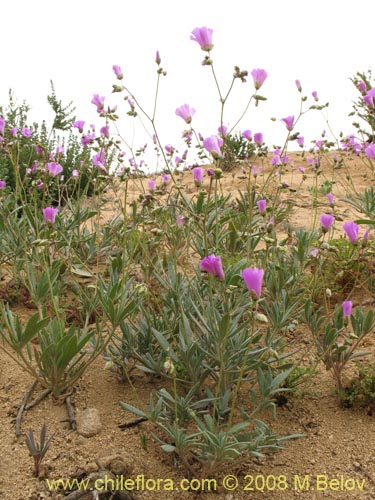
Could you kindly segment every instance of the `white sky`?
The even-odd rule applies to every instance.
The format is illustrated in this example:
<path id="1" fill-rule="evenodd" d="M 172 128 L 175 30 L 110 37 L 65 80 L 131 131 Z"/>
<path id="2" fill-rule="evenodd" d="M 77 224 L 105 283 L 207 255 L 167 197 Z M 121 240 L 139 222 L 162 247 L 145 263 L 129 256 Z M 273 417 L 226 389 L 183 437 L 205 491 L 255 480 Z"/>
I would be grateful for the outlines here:
<path id="1" fill-rule="evenodd" d="M 351 121 L 347 116 L 351 110 L 351 102 L 358 97 L 349 79 L 357 70 L 365 71 L 374 64 L 374 37 L 371 23 L 375 15 L 375 0 L 356 2 L 349 0 L 187 0 L 133 0 L 66 0 L 60 2 L 47 0 L 3 2 L 1 8 L 1 60 L 0 103 L 7 104 L 9 87 L 20 102 L 24 99 L 32 106 L 31 118 L 52 120 L 46 98 L 50 90 L 49 80 L 53 79 L 58 98 L 67 104 L 71 99 L 76 106 L 76 117 L 100 125 L 94 107 L 90 102 L 94 93 L 107 96 L 106 103 L 119 104 L 119 112 L 129 110 L 118 94 L 111 94 L 112 83 L 117 83 L 111 69 L 113 64 L 120 64 L 125 76 L 124 81 L 144 106 L 151 111 L 156 79 L 155 51 L 160 50 L 163 68 L 169 73 L 161 82 L 157 121 L 163 144 L 171 143 L 183 149 L 179 137 L 186 124 L 175 114 L 175 109 L 186 102 L 197 110 L 192 125 L 205 136 L 215 134 L 220 123 L 218 97 L 210 68 L 200 66 L 205 54 L 196 42 L 190 40 L 190 33 L 196 27 L 206 26 L 212 28 L 214 47 L 211 53 L 224 94 L 230 82 L 234 64 L 244 69 L 264 68 L 269 75 L 261 91 L 268 101 L 250 109 L 238 129 L 263 133 L 267 144 L 282 144 L 286 136 L 285 126 L 281 121 L 271 122 L 270 117 L 280 118 L 298 114 L 300 96 L 295 87 L 295 79 L 301 79 L 304 94 L 309 96 L 308 103 L 312 104 L 311 91 L 317 90 L 321 103 L 329 101 L 328 118 L 335 134 L 352 132 Z M 242 113 L 243 107 L 253 90 L 251 75 L 246 84 L 237 81 L 224 118 L 224 124 L 231 124 Z M 322 130 L 327 128 L 319 111 L 305 116 L 297 130 L 310 140 L 319 138 Z M 125 119 L 121 133 L 132 142 L 130 119 Z M 144 137 L 136 136 L 134 146 L 143 145 Z"/>

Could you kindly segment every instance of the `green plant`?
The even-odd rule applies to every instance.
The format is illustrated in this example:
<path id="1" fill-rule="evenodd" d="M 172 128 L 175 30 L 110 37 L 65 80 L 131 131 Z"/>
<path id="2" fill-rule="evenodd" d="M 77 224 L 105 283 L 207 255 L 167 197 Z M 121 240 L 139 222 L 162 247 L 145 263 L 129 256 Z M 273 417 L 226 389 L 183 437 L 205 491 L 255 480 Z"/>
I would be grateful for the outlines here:
<path id="1" fill-rule="evenodd" d="M 40 467 L 43 460 L 52 443 L 53 435 L 46 439 L 46 435 L 47 431 L 46 424 L 43 424 L 41 431 L 40 438 L 40 442 L 35 442 L 34 434 L 32 429 L 30 429 L 28 435 L 27 433 L 25 437 L 27 446 L 34 461 L 34 475 L 38 477 L 40 473 Z"/>
<path id="2" fill-rule="evenodd" d="M 358 406 L 366 408 L 368 414 L 371 415 L 375 413 L 375 366 L 373 363 L 357 362 L 356 367 L 358 372 L 356 376 L 350 380 L 343 390 L 343 405 L 346 407 Z"/>
<path id="3" fill-rule="evenodd" d="M 327 319 L 322 313 L 322 308 L 314 309 L 310 299 L 305 305 L 304 319 L 312 333 L 316 344 L 318 357 L 324 364 L 327 370 L 331 372 L 336 384 L 338 402 L 343 405 L 344 398 L 344 390 L 345 386 L 343 378 L 343 373 L 348 362 L 362 356 L 368 353 L 358 352 L 358 349 L 366 337 L 374 327 L 374 312 L 371 310 L 366 313 L 362 308 L 357 307 L 354 314 L 350 314 L 350 318 L 344 315 L 343 308 L 336 307 L 332 319 Z"/>

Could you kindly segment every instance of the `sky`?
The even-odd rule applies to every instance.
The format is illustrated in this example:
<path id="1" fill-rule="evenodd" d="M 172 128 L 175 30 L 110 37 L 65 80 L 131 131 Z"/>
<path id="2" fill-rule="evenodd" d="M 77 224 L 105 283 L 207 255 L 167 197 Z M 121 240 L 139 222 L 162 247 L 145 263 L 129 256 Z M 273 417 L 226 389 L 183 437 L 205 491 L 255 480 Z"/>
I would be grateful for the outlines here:
<path id="1" fill-rule="evenodd" d="M 161 79 L 156 118 L 156 124 L 162 144 L 171 144 L 183 151 L 181 136 L 186 124 L 175 113 L 175 109 L 185 103 L 196 109 L 193 121 L 194 128 L 205 137 L 215 134 L 220 123 L 220 103 L 211 68 L 201 64 L 205 54 L 189 36 L 194 28 L 206 26 L 212 29 L 214 46 L 211 55 L 222 93 L 227 94 L 235 65 L 250 72 L 255 68 L 265 69 L 269 75 L 260 92 L 268 99 L 256 108 L 252 105 L 237 129 L 263 133 L 267 145 L 283 145 L 287 132 L 281 118 L 300 113 L 300 96 L 295 85 L 296 78 L 301 81 L 303 92 L 307 97 L 306 108 L 314 102 L 310 92 L 317 91 L 320 104 L 331 103 L 325 112 L 308 112 L 300 121 L 297 129 L 308 141 L 319 139 L 323 130 L 328 130 L 327 120 L 335 137 L 353 132 L 352 119 L 348 117 L 357 94 L 349 79 L 358 71 L 366 71 L 374 65 L 373 34 L 367 22 L 375 16 L 375 3 L 371 0 L 354 3 L 350 0 L 230 0 L 190 0 L 186 2 L 175 0 L 108 0 L 104 2 L 96 0 L 19 0 L 15 2 L 5 2 L 1 9 L 1 58 L 0 105 L 6 105 L 10 88 L 18 102 L 26 101 L 31 107 L 30 120 L 51 122 L 52 114 L 46 99 L 50 91 L 50 79 L 54 82 L 57 96 L 65 105 L 72 101 L 76 107 L 76 117 L 99 127 L 103 125 L 90 101 L 95 93 L 106 97 L 106 104 L 118 106 L 120 135 L 136 148 L 147 140 L 144 130 L 125 114 L 129 109 L 120 94 L 111 94 L 112 84 L 117 83 L 111 67 L 115 64 L 122 67 L 124 82 L 146 110 L 152 112 L 156 85 L 155 52 L 159 50 L 166 76 Z M 224 124 L 231 127 L 240 115 L 254 90 L 250 74 L 247 83 L 236 82 L 225 107 Z"/>

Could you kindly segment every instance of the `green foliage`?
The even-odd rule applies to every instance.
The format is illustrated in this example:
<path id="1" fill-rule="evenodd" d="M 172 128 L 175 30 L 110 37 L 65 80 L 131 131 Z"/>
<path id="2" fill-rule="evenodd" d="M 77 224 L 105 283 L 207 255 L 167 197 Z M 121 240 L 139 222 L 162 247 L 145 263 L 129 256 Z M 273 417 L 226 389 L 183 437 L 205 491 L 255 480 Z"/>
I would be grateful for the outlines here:
<path id="1" fill-rule="evenodd" d="M 343 390 L 343 405 L 346 407 L 358 406 L 366 408 L 368 414 L 372 416 L 375 411 L 375 365 L 371 363 L 358 362 L 356 365 L 358 372 L 356 376 L 350 380 Z"/>
<path id="2" fill-rule="evenodd" d="M 30 429 L 28 434 L 26 434 L 26 444 L 34 461 L 34 473 L 38 478 L 40 471 L 40 467 L 43 460 L 52 443 L 53 435 L 46 439 L 46 435 L 47 431 L 46 424 L 43 424 L 41 431 L 40 438 L 40 442 L 35 442 L 34 434 L 32 429 Z"/>
<path id="3" fill-rule="evenodd" d="M 251 158 L 255 156 L 256 147 L 254 143 L 242 137 L 241 133 L 237 132 L 236 134 L 230 134 L 226 135 L 224 139 L 223 154 L 224 158 L 221 164 L 222 171 L 231 171 L 242 162 L 250 160 Z"/>
<path id="4" fill-rule="evenodd" d="M 50 130 L 44 120 L 41 124 L 36 123 L 30 124 L 28 116 L 30 108 L 25 102 L 18 104 L 10 91 L 8 105 L 0 107 L 0 116 L 4 117 L 6 124 L 3 146 L 0 153 L 0 179 L 7 181 L 7 191 L 14 191 L 19 204 L 24 204 L 28 200 L 41 204 L 50 205 L 64 204 L 70 198 L 78 198 L 84 194 L 90 196 L 98 189 L 94 182 L 98 174 L 97 167 L 93 168 L 91 159 L 92 153 L 90 146 L 82 146 L 79 139 L 73 130 L 72 124 L 74 119 L 72 103 L 64 107 L 56 97 L 55 90 L 51 81 L 52 93 L 47 98 L 54 113 L 54 120 Z M 62 174 L 65 181 L 60 181 L 60 175 L 56 177 L 49 175 L 45 165 L 52 161 L 59 163 L 63 167 Z M 32 133 L 31 137 L 27 137 L 21 132 L 24 127 L 31 129 Z M 80 173 L 78 177 L 71 176 L 74 169 Z M 60 153 L 55 150 L 59 146 L 64 149 L 64 153 Z M 64 132 L 62 136 L 57 135 L 56 131 Z M 10 133 L 11 129 L 16 130 L 15 134 Z"/>

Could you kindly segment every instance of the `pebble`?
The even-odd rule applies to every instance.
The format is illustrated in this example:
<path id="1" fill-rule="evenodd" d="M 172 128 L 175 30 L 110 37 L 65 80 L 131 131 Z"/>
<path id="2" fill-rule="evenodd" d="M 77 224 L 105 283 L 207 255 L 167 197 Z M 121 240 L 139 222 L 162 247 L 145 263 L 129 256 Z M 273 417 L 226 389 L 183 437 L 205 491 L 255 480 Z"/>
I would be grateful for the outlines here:
<path id="1" fill-rule="evenodd" d="M 77 431 L 80 435 L 88 438 L 93 436 L 99 434 L 102 428 L 99 411 L 95 408 L 88 408 L 78 413 L 77 418 Z"/>

